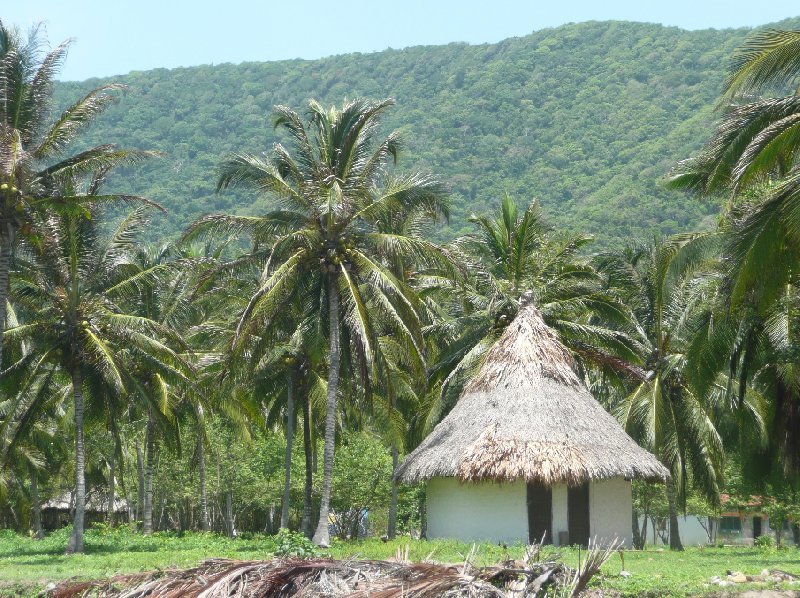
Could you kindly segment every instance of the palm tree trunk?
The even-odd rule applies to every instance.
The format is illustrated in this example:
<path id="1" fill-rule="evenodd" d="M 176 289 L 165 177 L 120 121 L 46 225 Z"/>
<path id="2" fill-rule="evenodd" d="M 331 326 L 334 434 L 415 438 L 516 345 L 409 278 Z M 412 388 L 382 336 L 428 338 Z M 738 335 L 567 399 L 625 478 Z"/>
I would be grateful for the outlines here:
<path id="1" fill-rule="evenodd" d="M 292 452 L 294 429 L 293 430 L 294 420 L 294 377 L 292 373 L 287 374 L 287 416 L 286 439 L 287 444 L 285 454 L 285 465 L 284 488 L 283 501 L 281 510 L 280 529 L 288 529 L 291 483 L 291 472 Z"/>
<path id="2" fill-rule="evenodd" d="M 632 540 L 633 548 L 640 550 L 644 547 L 643 546 L 642 539 L 638 520 L 639 516 L 636 510 L 632 508 Z M 646 526 L 646 519 L 645 521 L 645 528 Z"/>
<path id="3" fill-rule="evenodd" d="M 151 413 L 149 410 L 146 434 L 146 459 L 145 482 L 144 500 L 143 523 L 143 535 L 151 535 L 153 531 L 153 481 L 155 438 L 154 421 Z"/>
<path id="4" fill-rule="evenodd" d="M 144 511 L 145 482 L 144 467 L 144 460 L 141 447 L 137 439 L 135 445 L 137 460 L 137 473 L 138 483 L 137 510 L 136 517 L 137 521 L 143 521 Z"/>
<path id="5" fill-rule="evenodd" d="M 336 397 L 338 390 L 340 357 L 339 324 L 339 297 L 335 279 L 331 276 L 328 280 L 329 321 L 330 334 L 329 345 L 329 365 L 323 459 L 323 483 L 320 507 L 320 518 L 313 539 L 314 543 L 322 547 L 329 547 L 329 534 L 328 525 L 334 456 L 336 401 Z"/>
<path id="6" fill-rule="evenodd" d="M 303 512 L 301 528 L 303 534 L 310 538 L 313 532 L 312 525 L 312 509 L 313 459 L 313 447 L 311 433 L 311 412 L 310 397 L 306 396 L 304 401 L 303 422 L 303 440 L 304 446 L 305 468 L 304 499 Z"/>
<path id="7" fill-rule="evenodd" d="M 84 526 L 86 493 L 85 480 L 85 454 L 84 431 L 84 404 L 81 373 L 80 366 L 74 366 L 72 370 L 72 381 L 74 401 L 74 416 L 76 443 L 75 462 L 75 474 L 76 478 L 75 491 L 75 507 L 73 528 L 66 552 L 70 554 L 75 553 L 84 553 Z"/>
<path id="8" fill-rule="evenodd" d="M 113 527 L 115 522 L 115 449 L 113 449 L 109 461 L 109 469 L 108 492 L 107 498 L 108 510 L 108 524 Z"/>
<path id="9" fill-rule="evenodd" d="M 669 515 L 670 519 L 669 532 L 669 544 L 671 550 L 683 551 L 684 549 L 680 538 L 675 496 L 676 491 L 673 479 L 669 478 L 666 483 L 666 487 L 669 506 Z"/>
<path id="10" fill-rule="evenodd" d="M 6 326 L 8 297 L 9 291 L 9 277 L 11 265 L 12 251 L 14 240 L 14 232 L 11 222 L 5 222 L 5 231 L 0 232 L 0 371 L 2 371 L 2 355 L 4 332 Z"/>
<path id="11" fill-rule="evenodd" d="M 198 431 L 198 439 L 197 441 L 200 492 L 200 503 L 201 531 L 210 531 L 206 482 L 206 468 L 204 444 L 204 440 L 202 431 Z"/>
<path id="12" fill-rule="evenodd" d="M 39 540 L 44 537 L 41 520 L 41 507 L 38 489 L 38 478 L 37 473 L 33 467 L 31 467 L 31 511 L 31 525 L 34 536 L 34 539 Z"/>
<path id="13" fill-rule="evenodd" d="M 225 494 L 225 519 L 226 533 L 228 537 L 232 538 L 236 536 L 233 517 L 232 491 L 229 487 Z"/>
<path id="14" fill-rule="evenodd" d="M 387 537 L 390 541 L 396 537 L 396 527 L 398 500 L 398 486 L 396 478 L 396 474 L 398 465 L 398 449 L 394 445 L 391 450 L 392 458 L 392 482 L 390 508 L 389 508 L 387 532 Z"/>

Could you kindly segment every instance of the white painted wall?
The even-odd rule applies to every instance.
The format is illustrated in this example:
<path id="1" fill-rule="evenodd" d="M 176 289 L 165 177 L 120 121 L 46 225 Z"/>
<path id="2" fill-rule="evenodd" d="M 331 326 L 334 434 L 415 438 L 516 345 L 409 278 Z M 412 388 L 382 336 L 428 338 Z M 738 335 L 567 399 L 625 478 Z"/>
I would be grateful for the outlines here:
<path id="1" fill-rule="evenodd" d="M 632 542 L 632 491 L 631 482 L 620 478 L 609 479 L 591 482 L 589 488 L 590 539 L 599 543 L 608 543 L 617 538 L 622 541 L 626 547 L 630 547 Z"/>
<path id="2" fill-rule="evenodd" d="M 557 485 L 552 488 L 552 534 L 553 544 L 557 546 L 560 545 L 559 540 L 559 532 L 568 532 L 568 490 L 566 484 Z"/>
<path id="3" fill-rule="evenodd" d="M 528 544 L 527 500 L 526 483 L 522 481 L 501 484 L 491 483 L 471 483 L 461 484 L 456 478 L 433 478 L 428 482 L 427 493 L 427 538 L 450 538 L 466 541 L 519 542 Z"/>

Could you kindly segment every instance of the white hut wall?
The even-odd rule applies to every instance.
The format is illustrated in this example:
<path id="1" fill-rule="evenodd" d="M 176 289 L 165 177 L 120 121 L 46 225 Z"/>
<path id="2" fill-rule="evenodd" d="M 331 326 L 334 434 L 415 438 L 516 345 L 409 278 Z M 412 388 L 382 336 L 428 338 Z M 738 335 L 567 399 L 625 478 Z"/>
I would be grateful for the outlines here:
<path id="1" fill-rule="evenodd" d="M 626 547 L 630 547 L 632 543 L 632 489 L 631 482 L 621 478 L 592 481 L 589 487 L 589 503 L 590 537 L 600 543 L 609 543 L 616 538 L 623 542 Z"/>
<path id="2" fill-rule="evenodd" d="M 490 482 L 478 483 L 460 483 L 457 479 L 436 477 L 428 481 L 427 496 L 427 509 L 428 521 L 427 534 L 429 538 L 447 538 L 465 541 L 519 542 L 527 543 L 528 539 L 527 504 L 526 499 L 526 482 L 520 481 L 499 484 Z"/>
<path id="3" fill-rule="evenodd" d="M 566 484 L 559 484 L 552 487 L 552 536 L 553 544 L 560 545 L 560 538 L 561 534 L 568 534 L 568 488 Z"/>

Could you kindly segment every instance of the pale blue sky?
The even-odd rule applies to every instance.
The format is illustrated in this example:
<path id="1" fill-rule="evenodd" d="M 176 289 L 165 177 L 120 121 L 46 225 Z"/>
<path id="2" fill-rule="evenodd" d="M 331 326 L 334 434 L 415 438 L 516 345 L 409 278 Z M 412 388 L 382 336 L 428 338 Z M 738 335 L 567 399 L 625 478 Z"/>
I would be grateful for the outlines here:
<path id="1" fill-rule="evenodd" d="M 51 45 L 70 37 L 76 38 L 61 78 L 70 80 L 127 73 L 132 70 L 226 62 L 261 61 L 294 58 L 314 58 L 350 52 L 368 52 L 425 44 L 441 44 L 456 41 L 475 43 L 493 42 L 570 22 L 613 19 L 662 23 L 692 29 L 755 26 L 800 15 L 800 7 L 796 0 L 657 0 L 515 0 L 393 0 L 284 1 L 264 0 L 9 0 L 0 10 L 0 19 L 27 29 L 33 23 L 43 20 Z"/>

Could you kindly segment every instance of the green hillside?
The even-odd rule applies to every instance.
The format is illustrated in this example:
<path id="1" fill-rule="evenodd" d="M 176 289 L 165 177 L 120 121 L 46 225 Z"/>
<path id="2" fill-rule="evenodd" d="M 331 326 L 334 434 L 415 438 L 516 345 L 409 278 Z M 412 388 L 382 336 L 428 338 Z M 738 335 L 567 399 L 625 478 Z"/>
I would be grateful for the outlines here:
<path id="1" fill-rule="evenodd" d="M 116 183 L 117 189 L 134 189 L 166 205 L 170 214 L 154 222 L 153 236 L 175 233 L 203 213 L 258 210 L 248 195 L 213 194 L 217 166 L 224 155 L 234 150 L 263 151 L 276 140 L 267 119 L 271 106 L 281 103 L 300 109 L 309 97 L 336 104 L 354 96 L 394 97 L 399 105 L 385 118 L 385 127 L 402 129 L 407 143 L 400 166 L 426 169 L 446 177 L 454 191 L 454 214 L 446 238 L 466 229 L 469 212 L 488 209 L 505 190 L 523 201 L 539 197 L 551 220 L 559 226 L 594 233 L 601 243 L 658 230 L 667 233 L 698 227 L 713 219 L 718 207 L 660 189 L 657 182 L 676 160 L 686 157 L 706 139 L 728 56 L 748 33 L 747 29 L 690 31 L 656 25 L 624 22 L 594 22 L 568 25 L 486 45 L 455 44 L 330 57 L 321 60 L 231 64 L 132 73 L 113 79 L 129 85 L 129 93 L 93 127 L 85 139 L 89 143 L 114 140 L 122 146 L 161 150 L 167 157 L 135 170 L 135 176 Z M 57 95 L 63 103 L 102 81 L 58 84 Z"/>

